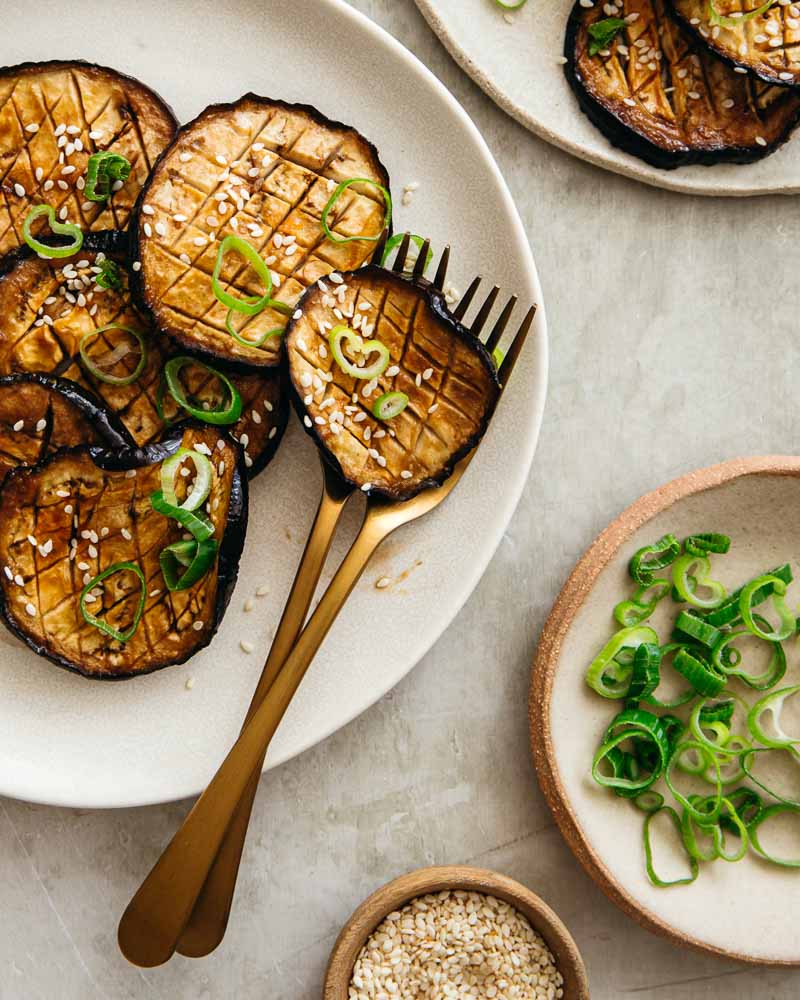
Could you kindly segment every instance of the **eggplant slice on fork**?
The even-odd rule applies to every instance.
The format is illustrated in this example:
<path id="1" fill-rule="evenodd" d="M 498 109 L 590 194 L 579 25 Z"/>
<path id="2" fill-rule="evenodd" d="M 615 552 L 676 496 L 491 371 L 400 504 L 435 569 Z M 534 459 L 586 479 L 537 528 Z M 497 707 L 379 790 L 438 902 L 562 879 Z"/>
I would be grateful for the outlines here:
<path id="1" fill-rule="evenodd" d="M 121 421 L 137 445 L 143 446 L 159 439 L 170 423 L 187 416 L 163 385 L 165 363 L 178 352 L 174 345 L 152 327 L 131 301 L 122 234 L 88 235 L 79 253 L 65 260 L 44 260 L 25 247 L 8 256 L 0 270 L 0 376 L 32 371 L 51 373 L 92 391 Z M 270 370 L 245 374 L 228 371 L 223 364 L 214 366 L 233 383 L 242 398 L 242 415 L 236 423 L 225 428 L 243 444 L 250 477 L 265 467 L 277 449 L 288 418 L 288 395 L 281 372 Z M 226 392 L 202 364 L 189 363 L 181 370 L 180 379 L 194 408 L 202 411 L 204 404 L 214 406 Z M 110 357 L 115 350 L 123 355 L 107 371 L 113 378 L 125 380 L 133 374 L 141 358 L 141 347 L 129 330 L 141 335 L 147 358 L 141 371 L 131 384 L 120 384 L 97 377 L 80 356 L 81 338 L 113 323 L 117 327 L 86 341 L 90 358 Z M 102 288 L 103 268 L 113 268 L 114 287 Z"/>
<path id="2" fill-rule="evenodd" d="M 730 67 L 668 15 L 664 0 L 625 0 L 620 14 L 627 20 L 623 28 L 594 53 L 597 42 L 589 32 L 607 19 L 600 2 L 586 8 L 577 1 L 569 17 L 565 41 L 566 75 L 583 111 L 614 145 L 657 167 L 667 169 L 690 164 L 711 164 L 724 161 L 742 163 L 764 158 L 787 139 L 800 118 L 800 97 L 785 88 L 775 88 Z"/>
<path id="3" fill-rule="evenodd" d="M 715 0 L 713 11 L 708 0 L 667 0 L 668 8 L 683 26 L 728 63 L 745 70 L 766 82 L 781 86 L 795 87 L 800 85 L 800 15 L 795 4 L 783 4 L 776 1 L 771 7 L 754 17 L 753 13 L 761 7 L 760 3 L 737 0 Z"/>
<path id="4" fill-rule="evenodd" d="M 373 264 L 348 273 L 335 273 L 316 283 L 303 297 L 287 329 L 286 340 L 294 402 L 305 427 L 327 460 L 352 486 L 396 500 L 408 499 L 427 487 L 441 484 L 451 473 L 455 464 L 481 440 L 500 394 L 495 366 L 485 347 L 447 309 L 443 295 L 428 282 L 407 277 Z"/>
<path id="5" fill-rule="evenodd" d="M 11 469 L 23 466 L 34 466 L 58 450 L 84 444 L 103 445 L 109 448 L 133 448 L 133 442 L 121 423 L 92 396 L 72 382 L 37 373 L 0 377 L 0 486 Z"/>
<path id="6" fill-rule="evenodd" d="M 35 468 L 17 468 L 6 477 L 0 496 L 0 612 L 9 628 L 37 653 L 68 669 L 96 679 L 124 679 L 183 662 L 209 644 L 221 621 L 237 577 L 247 522 L 247 488 L 240 448 L 226 436 L 220 436 L 213 428 L 190 425 L 159 443 L 141 449 L 85 446 L 58 451 Z M 161 465 L 181 447 L 210 455 L 213 468 L 206 516 L 218 548 L 205 573 L 186 589 L 168 590 L 159 560 L 166 547 L 184 541 L 184 529 L 177 521 L 154 510 L 150 497 L 161 488 Z M 121 635 L 134 631 L 125 641 L 96 624 L 97 619 Z M 99 576 L 114 567 L 103 581 Z"/>
<path id="7" fill-rule="evenodd" d="M 21 64 L 0 70 L 0 256 L 23 244 L 22 227 L 29 210 L 35 205 L 47 203 L 85 231 L 124 229 L 128 223 L 135 201 L 157 157 L 173 138 L 178 124 L 165 102 L 143 84 L 112 69 L 81 62 L 52 62 Z M 122 155 L 131 163 L 131 176 L 104 202 L 86 199 L 84 185 L 89 156 L 100 151 Z M 32 233 L 47 232 L 46 223 L 36 222 Z"/>
<path id="8" fill-rule="evenodd" d="M 142 266 L 136 278 L 136 292 L 160 329 L 183 346 L 217 358 L 254 367 L 277 366 L 281 356 L 281 337 L 264 335 L 282 330 L 298 298 L 315 280 L 336 269 L 355 269 L 369 257 L 389 215 L 381 188 L 388 190 L 389 179 L 373 145 L 354 129 L 328 119 L 312 108 L 249 95 L 232 104 L 211 106 L 179 131 L 175 141 L 159 160 L 141 196 L 136 224 L 132 229 L 134 258 Z M 283 306 L 265 308 L 256 315 L 231 314 L 232 325 L 239 338 L 259 343 L 243 344 L 228 332 L 228 308 L 215 295 L 212 278 L 220 246 L 225 237 L 243 238 L 272 271 L 272 298 Z M 229 252 L 221 262 L 220 282 L 225 292 L 241 300 L 265 295 L 263 281 L 238 253 Z M 334 240 L 323 231 L 323 216 L 340 183 L 358 178 L 371 182 L 346 186 L 325 217 Z"/>

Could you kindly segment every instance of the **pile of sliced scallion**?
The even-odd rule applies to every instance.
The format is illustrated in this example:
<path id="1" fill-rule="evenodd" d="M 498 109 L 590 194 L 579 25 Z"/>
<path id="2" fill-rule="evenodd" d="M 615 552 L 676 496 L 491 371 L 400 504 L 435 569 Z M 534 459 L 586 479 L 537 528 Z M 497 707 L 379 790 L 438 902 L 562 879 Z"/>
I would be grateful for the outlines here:
<path id="1" fill-rule="evenodd" d="M 715 860 L 738 861 L 751 851 L 766 862 L 789 868 L 800 868 L 800 858 L 768 849 L 763 841 L 766 825 L 781 815 L 800 822 L 800 791 L 782 788 L 773 765 L 769 776 L 762 773 L 768 764 L 789 766 L 790 782 L 797 786 L 800 766 L 800 737 L 787 734 L 780 723 L 783 706 L 800 692 L 800 684 L 781 686 L 787 667 L 785 643 L 794 638 L 799 625 L 785 598 L 793 574 L 788 564 L 772 569 L 729 593 L 712 571 L 711 557 L 729 552 L 730 538 L 709 532 L 680 540 L 669 534 L 635 552 L 628 569 L 636 588 L 613 609 L 620 628 L 597 654 L 585 675 L 588 686 L 603 698 L 623 702 L 623 709 L 612 719 L 592 760 L 592 778 L 645 813 L 643 835 L 646 872 L 653 886 L 664 887 L 692 883 L 698 876 L 701 863 Z M 663 816 L 674 829 L 688 866 L 684 876 L 667 879 L 656 873 L 652 840 L 653 823 Z M 667 597 L 677 606 L 666 643 L 662 641 L 648 620 Z M 682 689 L 670 697 L 660 691 L 668 672 L 681 681 Z M 752 666 L 758 654 L 765 664 Z"/>

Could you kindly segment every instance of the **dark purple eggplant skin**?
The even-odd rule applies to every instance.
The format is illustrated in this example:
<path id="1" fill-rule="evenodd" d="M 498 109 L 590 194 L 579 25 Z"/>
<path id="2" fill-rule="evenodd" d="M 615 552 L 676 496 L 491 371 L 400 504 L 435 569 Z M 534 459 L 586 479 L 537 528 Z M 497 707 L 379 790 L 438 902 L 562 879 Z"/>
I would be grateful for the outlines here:
<path id="1" fill-rule="evenodd" d="M 668 152 L 645 138 L 630 128 L 595 100 L 583 85 L 582 78 L 576 64 L 576 39 L 581 26 L 581 13 L 584 9 L 576 1 L 568 18 L 564 46 L 564 56 L 567 61 L 564 67 L 565 78 L 576 97 L 581 109 L 597 129 L 616 147 L 659 169 L 669 170 L 692 165 L 712 166 L 719 163 L 745 164 L 758 161 L 773 152 L 787 141 L 800 118 L 800 112 L 784 134 L 774 143 L 755 149 L 749 147 L 731 146 L 723 150 L 708 151 L 698 150 L 688 150 L 684 152 Z"/>
<path id="2" fill-rule="evenodd" d="M 130 449 L 135 447 L 133 440 L 122 423 L 94 394 L 70 380 L 38 372 L 28 372 L 0 377 L 0 388 L 23 384 L 35 384 L 58 393 L 83 414 L 109 449 Z"/>
<path id="3" fill-rule="evenodd" d="M 192 649 L 186 656 L 169 663 L 125 674 L 102 675 L 85 673 L 64 658 L 55 655 L 44 645 L 34 642 L 18 628 L 12 616 L 8 614 L 4 591 L 0 587 L 0 618 L 9 630 L 34 652 L 58 666 L 87 680 L 111 682 L 128 680 L 184 663 L 210 644 L 220 626 L 236 585 L 241 557 L 244 548 L 249 510 L 248 478 L 242 450 L 238 448 L 238 457 L 229 500 L 228 523 L 219 548 L 217 563 L 218 583 L 213 625 L 206 639 Z M 176 452 L 181 445 L 182 435 L 187 425 L 183 424 L 157 442 L 141 448 L 130 446 L 115 449 L 93 446 L 82 448 L 61 449 L 50 456 L 37 468 L 42 468 L 61 457 L 86 451 L 98 467 L 107 471 L 125 471 L 161 462 Z M 1 490 L 17 475 L 32 471 L 24 467 L 10 472 Z M 206 425 L 195 423 L 196 427 L 206 429 Z"/>
<path id="4" fill-rule="evenodd" d="M 427 302 L 434 314 L 449 327 L 454 334 L 478 354 L 497 388 L 499 397 L 500 385 L 493 359 L 481 341 L 477 338 L 450 312 L 443 295 L 431 282 L 424 278 L 416 280 L 375 264 L 367 264 L 353 272 L 340 272 L 345 282 L 352 276 L 380 281 L 394 281 L 414 285 Z M 493 405 L 488 408 L 478 433 L 468 440 L 438 476 L 422 480 L 414 491 L 399 498 L 377 489 L 370 492 L 370 497 L 393 502 L 399 499 L 409 500 L 424 490 L 440 486 L 449 478 L 458 462 L 473 450 L 482 438 L 492 417 L 497 401 L 497 397 Z M 304 422 L 306 410 L 303 400 L 289 375 L 288 382 L 293 406 L 303 429 L 314 442 L 323 459 L 343 481 L 355 486 L 346 477 L 338 460 L 326 446 L 317 432 L 315 423 L 309 429 Z M 288 367 L 286 342 L 295 321 L 291 318 L 284 333 L 283 362 Z M 316 289 L 316 283 L 308 288 L 295 307 L 301 311 L 306 297 Z"/>
<path id="5" fill-rule="evenodd" d="M 299 110 L 306 113 L 322 126 L 340 129 L 355 130 L 354 126 L 328 117 L 312 105 L 289 102 L 248 92 L 233 102 L 224 102 L 208 106 L 193 119 L 179 128 L 171 143 L 160 155 L 153 165 L 151 177 L 155 174 L 161 162 L 169 153 L 182 134 L 192 128 L 208 114 L 231 112 L 237 105 L 246 100 L 269 103 L 290 110 Z M 128 239 L 128 255 L 131 265 L 140 258 L 139 224 L 142 206 L 146 199 L 150 185 L 149 181 L 141 190 L 135 204 L 126 235 Z M 144 295 L 144 283 L 141 270 L 134 272 L 131 267 L 130 287 L 134 303 L 155 329 L 159 329 L 159 325 Z M 255 369 L 246 363 L 221 359 L 210 352 L 186 350 L 176 343 L 176 352 L 191 354 L 213 366 L 223 363 L 226 371 L 250 373 Z M 358 133 L 374 155 L 381 172 L 381 183 L 387 190 L 391 190 L 389 173 L 381 159 L 377 147 L 365 135 Z M 391 220 L 387 231 L 390 238 L 393 233 Z M 279 431 L 277 439 L 283 434 Z"/>

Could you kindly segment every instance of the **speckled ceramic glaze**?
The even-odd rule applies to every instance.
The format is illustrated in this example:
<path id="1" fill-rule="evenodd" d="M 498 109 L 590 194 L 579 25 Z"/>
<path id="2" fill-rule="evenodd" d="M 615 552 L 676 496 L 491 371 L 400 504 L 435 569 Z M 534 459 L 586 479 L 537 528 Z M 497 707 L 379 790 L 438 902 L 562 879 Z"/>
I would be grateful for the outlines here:
<path id="1" fill-rule="evenodd" d="M 531 0 L 520 10 L 509 15 L 510 24 L 493 0 L 415 0 L 428 22 L 460 65 L 500 107 L 545 140 L 591 163 L 653 185 L 676 191 L 715 196 L 736 196 L 800 192 L 800 136 L 788 142 L 773 155 L 753 164 L 684 167 L 676 170 L 660 170 L 613 147 L 580 111 L 576 98 L 567 85 L 559 58 L 563 54 L 565 25 L 574 0 L 552 0 L 546 3 Z"/>
<path id="2" fill-rule="evenodd" d="M 377 144 L 398 196 L 410 181 L 420 184 L 409 206 L 398 203 L 396 225 L 429 235 L 437 248 L 452 243 L 452 282 L 463 290 L 477 272 L 540 307 L 535 328 L 479 454 L 456 493 L 435 514 L 401 531 L 376 557 L 321 650 L 271 747 L 268 766 L 277 764 L 322 739 L 369 706 L 408 672 L 446 627 L 480 578 L 510 519 L 525 482 L 538 435 L 546 387 L 546 329 L 541 293 L 526 237 L 506 187 L 480 134 L 440 83 L 407 50 L 340 0 L 233 0 L 225 4 L 201 0 L 190 6 L 147 0 L 114 8 L 113 59 L 93 0 L 41 0 L 34 19 L 24 3 L 5 9 L 0 54 L 2 64 L 58 57 L 104 61 L 149 83 L 186 122 L 210 103 L 233 100 L 247 91 L 315 105 L 330 117 L 352 123 Z M 252 484 L 250 521 L 239 583 L 223 626 L 210 648 L 184 666 L 120 685 L 98 685 L 67 674 L 38 659 L 6 632 L 0 633 L 0 794 L 59 804 L 102 807 L 151 803 L 194 794 L 206 784 L 238 732 L 287 594 L 317 502 L 321 478 L 314 445 L 293 424 L 270 468 Z M 354 530 L 358 499 L 331 558 L 339 559 Z M 241 638 L 252 642 L 257 652 L 247 656 L 238 645 Z M 254 611 L 243 612 L 246 598 L 254 598 Z M 375 589 L 380 577 L 389 577 L 389 587 Z"/>
<path id="3" fill-rule="evenodd" d="M 585 684 L 586 667 L 616 628 L 611 612 L 615 604 L 631 590 L 626 564 L 637 549 L 670 531 L 680 538 L 701 531 L 726 532 L 732 539 L 731 551 L 714 562 L 715 576 L 731 589 L 772 567 L 790 561 L 796 574 L 800 565 L 800 459 L 780 456 L 742 459 L 694 472 L 645 496 L 632 505 L 599 536 L 575 568 L 560 595 L 544 628 L 534 665 L 529 706 L 531 742 L 539 779 L 559 827 L 579 860 L 610 898 L 642 924 L 679 942 L 746 961 L 800 965 L 800 939 L 788 915 L 800 905 L 799 873 L 764 864 L 750 853 L 741 863 L 704 865 L 695 884 L 663 890 L 651 886 L 644 871 L 641 815 L 595 784 L 590 777 L 591 760 L 602 734 L 617 706 L 597 696 Z M 788 641 L 786 685 L 800 681 L 800 658 Z M 798 583 L 789 589 L 789 605 L 798 605 Z"/>

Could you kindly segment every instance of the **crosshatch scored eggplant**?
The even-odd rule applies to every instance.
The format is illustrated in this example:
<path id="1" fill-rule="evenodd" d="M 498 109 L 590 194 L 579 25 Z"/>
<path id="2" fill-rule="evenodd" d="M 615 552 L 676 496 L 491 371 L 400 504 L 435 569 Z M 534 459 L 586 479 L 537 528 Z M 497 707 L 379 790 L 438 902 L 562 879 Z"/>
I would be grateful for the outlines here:
<path id="1" fill-rule="evenodd" d="M 787 139 L 800 118 L 800 96 L 739 73 L 709 51 L 667 14 L 664 0 L 625 0 L 620 16 L 637 16 L 598 54 L 590 56 L 588 28 L 606 16 L 599 2 L 589 9 L 576 3 L 570 15 L 565 40 L 566 76 L 584 112 L 614 145 L 662 169 L 684 165 L 752 161 L 768 155 Z"/>
<path id="2" fill-rule="evenodd" d="M 135 202 L 156 158 L 176 134 L 177 122 L 165 102 L 143 84 L 112 69 L 81 62 L 26 63 L 0 70 L 0 161 L 2 168 L 0 187 L 0 256 L 23 244 L 22 225 L 32 206 L 47 203 L 86 232 L 126 228 Z M 105 202 L 87 201 L 83 188 L 89 156 L 103 150 L 122 155 L 133 165 L 129 179 Z M 33 224 L 35 235 L 48 231 L 46 222 Z"/>
<path id="3" fill-rule="evenodd" d="M 157 398 L 165 361 L 179 352 L 173 343 L 157 332 L 131 302 L 120 234 L 88 235 L 79 253 L 64 260 L 44 260 L 25 247 L 8 256 L 0 269 L 0 375 L 29 371 L 51 372 L 91 390 L 121 419 L 137 446 L 159 440 L 167 426 L 157 411 Z M 242 397 L 243 415 L 229 430 L 243 444 L 250 477 L 264 468 L 277 449 L 288 418 L 288 395 L 281 373 L 270 370 L 250 374 L 232 373 L 217 365 L 236 387 Z M 81 360 L 78 347 L 84 334 L 112 323 L 130 327 L 144 335 L 148 353 L 146 365 L 135 382 L 123 386 L 106 383 L 93 375 Z M 195 364 L 182 369 L 181 380 L 198 407 L 217 402 L 220 389 L 217 379 Z M 98 262 L 107 256 L 118 265 L 119 289 L 104 289 L 97 285 Z M 118 378 L 132 373 L 141 355 L 136 348 L 109 369 Z M 108 354 L 116 337 L 128 338 L 127 334 L 111 330 L 91 350 Z M 162 409 L 168 421 L 186 416 L 166 392 Z"/>
<path id="4" fill-rule="evenodd" d="M 405 500 L 427 487 L 444 482 L 455 464 L 481 440 L 500 392 L 494 365 L 482 344 L 451 316 L 440 293 L 428 283 L 419 283 L 372 264 L 318 283 L 305 294 L 287 330 L 286 341 L 294 401 L 305 427 L 321 449 L 323 455 L 347 481 L 365 491 Z M 377 339 L 390 351 L 389 364 L 378 378 L 366 382 L 344 372 L 333 356 L 328 332 L 343 324 L 333 310 L 337 310 L 364 340 Z M 404 392 L 409 404 L 394 418 L 380 421 L 372 412 L 377 400 L 387 392 Z"/>
<path id="5" fill-rule="evenodd" d="M 247 522 L 247 487 L 241 452 L 234 443 L 211 428 L 192 425 L 157 445 L 125 450 L 84 447 L 57 452 L 38 467 L 10 472 L 0 492 L 0 610 L 8 626 L 33 650 L 61 666 L 96 679 L 124 679 L 183 662 L 209 644 L 222 619 L 236 580 Z M 182 537 L 183 529 L 174 521 L 152 510 L 150 495 L 160 488 L 161 462 L 180 447 L 192 448 L 200 443 L 213 454 L 214 472 L 208 511 L 220 547 L 215 565 L 189 590 L 168 592 L 159 565 L 159 552 Z M 119 642 L 83 620 L 78 600 L 84 586 L 103 571 L 123 561 L 137 564 L 144 574 L 146 603 L 138 628 L 127 643 Z M 91 613 L 102 616 L 121 631 L 130 624 L 141 589 L 122 574 L 111 578 Z M 72 539 L 78 541 L 74 558 L 69 556 Z"/>
<path id="6" fill-rule="evenodd" d="M 309 285 L 334 269 L 355 269 L 369 257 L 375 245 L 369 239 L 337 244 L 326 237 L 321 225 L 321 215 L 340 181 L 362 177 L 388 188 L 390 181 L 374 146 L 351 127 L 329 120 L 313 108 L 250 95 L 233 104 L 212 106 L 179 131 L 175 141 L 159 160 L 141 196 L 134 235 L 134 256 L 142 265 L 134 283 L 143 304 L 152 311 L 156 325 L 179 343 L 212 356 L 257 367 L 279 364 L 282 338 L 274 335 L 257 348 L 239 344 L 226 329 L 227 308 L 213 296 L 212 277 L 219 245 L 224 236 L 239 236 L 251 244 L 270 267 L 274 279 L 273 298 L 292 306 Z M 385 226 L 385 203 L 381 191 L 369 184 L 347 187 L 328 216 L 330 229 L 339 236 L 363 235 L 375 240 Z M 227 253 L 221 273 L 222 285 L 238 297 L 263 296 L 265 289 L 251 268 L 237 253 Z M 268 307 L 254 317 L 234 314 L 235 330 L 252 341 L 267 331 L 286 327 L 286 314 Z"/>
<path id="7" fill-rule="evenodd" d="M 11 469 L 36 465 L 58 450 L 88 444 L 116 448 L 132 448 L 134 443 L 122 424 L 90 395 L 72 382 L 37 373 L 0 377 L 0 486 Z"/>
<path id="8" fill-rule="evenodd" d="M 778 2 L 757 17 L 741 19 L 737 15 L 749 13 L 759 7 L 760 3 L 738 0 L 715 0 L 714 9 L 724 19 L 722 24 L 712 23 L 712 13 L 708 0 L 668 0 L 668 7 L 673 15 L 704 44 L 729 63 L 747 70 L 763 80 L 776 85 L 793 87 L 800 85 L 800 16 L 792 11 L 794 4 L 784 5 Z M 741 23 L 727 24 L 726 18 L 732 18 Z"/>

